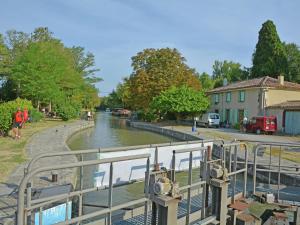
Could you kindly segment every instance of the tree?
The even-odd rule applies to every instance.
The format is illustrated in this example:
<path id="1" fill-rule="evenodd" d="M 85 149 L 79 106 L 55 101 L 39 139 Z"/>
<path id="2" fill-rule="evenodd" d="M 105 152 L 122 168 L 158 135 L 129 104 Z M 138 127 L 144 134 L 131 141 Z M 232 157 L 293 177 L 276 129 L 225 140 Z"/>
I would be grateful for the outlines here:
<path id="1" fill-rule="evenodd" d="M 128 81 L 130 96 L 130 106 L 134 109 L 141 109 L 147 111 L 150 103 L 154 97 L 159 95 L 163 91 L 168 89 L 172 86 L 177 86 L 186 85 L 196 90 L 200 90 L 200 83 L 198 79 L 198 75 L 195 70 L 188 67 L 185 63 L 185 58 L 175 49 L 163 48 L 161 49 L 146 49 L 136 55 L 137 56 L 132 57 L 132 63 L 133 71 Z"/>
<path id="2" fill-rule="evenodd" d="M 201 85 L 204 90 L 209 90 L 213 88 L 215 83 L 215 80 L 211 79 L 213 78 L 208 74 L 204 72 L 199 76 L 199 79 L 201 83 Z"/>
<path id="3" fill-rule="evenodd" d="M 6 45 L 5 45 L 3 36 L 0 33 L 0 83 L 3 79 L 7 78 L 10 73 L 11 59 L 10 60 L 9 50 Z"/>
<path id="4" fill-rule="evenodd" d="M 294 43 L 287 43 L 289 44 L 284 43 L 284 46 L 287 56 L 288 71 L 286 76 L 286 80 L 294 82 L 300 82 L 300 53 L 299 46 L 298 46 Z"/>
<path id="5" fill-rule="evenodd" d="M 269 76 L 276 77 L 281 74 L 286 76 L 287 72 L 287 62 L 286 53 L 283 45 L 281 42 L 276 30 L 276 27 L 272 21 L 268 20 L 263 24 L 261 29 L 259 32 L 258 43 L 256 44 L 256 48 L 253 57 L 252 78 L 265 76 Z"/>
<path id="6" fill-rule="evenodd" d="M 151 103 L 151 109 L 155 111 L 161 115 L 165 115 L 168 113 L 173 113 L 177 119 L 183 118 L 187 116 L 193 116 L 205 112 L 209 106 L 209 100 L 202 91 L 197 91 L 185 85 L 180 87 L 172 87 L 168 90 L 164 91 L 158 96 L 153 99 Z"/>
<path id="7" fill-rule="evenodd" d="M 95 73 L 100 71 L 100 69 L 96 68 L 95 67 L 95 58 L 93 54 L 89 52 L 85 53 L 84 48 L 82 47 L 77 47 L 73 46 L 70 50 L 72 53 L 74 58 L 75 66 L 76 70 L 83 76 L 88 83 L 93 84 L 94 84 L 103 80 L 102 79 L 98 77 L 95 76 Z"/>
<path id="8" fill-rule="evenodd" d="M 217 61 L 217 59 L 214 63 L 213 68 L 213 78 L 216 80 L 220 79 L 222 80 L 226 78 L 228 82 L 232 82 L 239 81 L 243 79 L 243 70 L 241 69 L 241 65 L 240 63 L 236 63 L 232 61 L 226 61 L 228 60 L 221 61 Z"/>

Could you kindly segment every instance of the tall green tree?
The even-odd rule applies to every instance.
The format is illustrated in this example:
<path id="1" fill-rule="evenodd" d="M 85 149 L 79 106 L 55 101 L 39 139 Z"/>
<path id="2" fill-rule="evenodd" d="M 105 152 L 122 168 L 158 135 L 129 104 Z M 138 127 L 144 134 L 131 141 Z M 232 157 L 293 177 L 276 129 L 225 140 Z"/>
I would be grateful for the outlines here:
<path id="1" fill-rule="evenodd" d="M 216 60 L 213 65 L 213 75 L 212 75 L 214 82 L 214 87 L 218 87 L 223 85 L 223 81 L 226 79 L 228 83 L 238 81 L 245 79 L 244 74 L 245 76 L 245 73 L 242 68 L 240 63 L 236 63 L 232 61 L 226 61 L 228 60 L 220 61 Z"/>
<path id="2" fill-rule="evenodd" d="M 186 65 L 184 57 L 175 49 L 164 48 L 160 49 L 146 49 L 136 55 L 137 56 L 132 57 L 132 63 L 133 71 L 129 80 L 129 88 L 131 97 L 130 101 L 132 109 L 141 109 L 146 111 L 149 107 L 150 102 L 152 101 L 153 97 L 157 96 L 163 91 L 168 89 L 172 86 L 177 86 L 186 85 L 196 90 L 200 90 L 200 83 L 198 78 L 198 74 L 195 70 L 190 68 Z"/>
<path id="3" fill-rule="evenodd" d="M 274 23 L 270 20 L 263 23 L 262 27 L 259 32 L 258 43 L 256 44 L 256 48 L 253 57 L 252 78 L 254 78 L 269 75 L 267 76 L 276 77 L 281 74 L 286 75 L 287 73 L 287 59 L 285 50 L 283 45 L 281 42 Z"/>
<path id="4" fill-rule="evenodd" d="M 11 66 L 11 59 L 9 54 L 9 50 L 6 45 L 5 45 L 3 36 L 0 33 L 0 82 L 4 79 L 10 74 Z"/>
<path id="5" fill-rule="evenodd" d="M 21 56 L 17 58 L 12 68 L 13 74 L 12 78 L 15 83 L 17 83 L 20 88 L 20 97 L 31 99 L 35 101 L 48 102 L 57 98 L 63 94 L 59 92 L 64 92 L 64 95 L 69 95 L 71 89 L 74 89 L 79 86 L 77 82 L 79 77 L 72 67 L 72 63 L 69 55 L 64 50 L 63 45 L 56 42 L 37 42 L 35 43 L 31 43 Z"/>
<path id="6" fill-rule="evenodd" d="M 205 112 L 209 106 L 209 100 L 202 91 L 197 91 L 185 85 L 180 87 L 172 87 L 154 98 L 151 103 L 151 109 L 157 113 L 161 115 L 165 115 L 168 113 L 174 114 L 177 119 L 184 118 L 188 116 L 193 116 Z"/>
<path id="7" fill-rule="evenodd" d="M 201 85 L 203 89 L 203 90 L 207 91 L 205 90 L 210 90 L 210 89 L 214 88 L 215 80 L 208 74 L 204 72 L 199 76 L 199 79 L 201 83 Z"/>
<path id="8" fill-rule="evenodd" d="M 289 44 L 284 43 L 284 45 L 287 56 L 288 71 L 286 75 L 286 80 L 293 81 L 291 82 L 296 82 L 300 83 L 300 51 L 299 46 L 294 43 L 287 43 Z"/>
<path id="9" fill-rule="evenodd" d="M 95 68 L 95 58 L 93 54 L 89 52 L 85 53 L 85 49 L 82 47 L 77 47 L 73 46 L 70 50 L 72 53 L 74 58 L 75 66 L 76 70 L 81 74 L 88 83 L 93 84 L 94 84 L 103 80 L 95 75 L 95 74 L 101 70 L 97 68 Z"/>

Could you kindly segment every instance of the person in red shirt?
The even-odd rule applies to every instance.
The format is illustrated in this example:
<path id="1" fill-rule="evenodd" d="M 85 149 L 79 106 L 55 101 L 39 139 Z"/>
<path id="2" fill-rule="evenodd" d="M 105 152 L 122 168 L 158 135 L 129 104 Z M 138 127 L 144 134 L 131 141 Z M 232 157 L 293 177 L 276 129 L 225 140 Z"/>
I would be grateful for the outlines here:
<path id="1" fill-rule="evenodd" d="M 22 128 L 22 124 L 24 120 L 23 115 L 23 114 L 20 108 L 18 108 L 16 114 L 15 112 L 14 116 L 13 131 L 15 135 L 16 140 L 17 139 L 21 138 L 21 134 L 20 129 Z"/>
<path id="2" fill-rule="evenodd" d="M 24 108 L 23 113 L 23 119 L 22 128 L 25 128 L 25 124 L 28 120 L 29 119 L 28 112 L 27 108 Z"/>

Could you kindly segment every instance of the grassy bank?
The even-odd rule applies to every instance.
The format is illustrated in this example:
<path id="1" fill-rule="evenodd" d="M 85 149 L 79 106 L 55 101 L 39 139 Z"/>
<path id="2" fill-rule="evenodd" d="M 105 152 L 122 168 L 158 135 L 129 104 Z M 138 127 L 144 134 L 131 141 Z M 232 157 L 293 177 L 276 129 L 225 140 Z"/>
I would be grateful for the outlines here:
<path id="1" fill-rule="evenodd" d="M 26 161 L 25 145 L 32 136 L 34 134 L 47 128 L 53 127 L 59 125 L 69 123 L 58 120 L 43 120 L 36 123 L 27 123 L 25 128 L 21 130 L 22 136 L 20 140 L 15 140 L 12 136 L 11 130 L 8 137 L 0 137 L 0 182 L 4 182 L 15 167 L 25 161 Z"/>

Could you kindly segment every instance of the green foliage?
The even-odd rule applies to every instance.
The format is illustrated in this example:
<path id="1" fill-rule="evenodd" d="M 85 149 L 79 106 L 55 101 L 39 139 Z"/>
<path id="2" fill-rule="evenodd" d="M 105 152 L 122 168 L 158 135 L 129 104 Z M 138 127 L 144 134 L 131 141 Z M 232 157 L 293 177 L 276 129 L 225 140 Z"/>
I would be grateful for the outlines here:
<path id="1" fill-rule="evenodd" d="M 57 113 L 62 119 L 62 120 L 66 121 L 70 119 L 77 118 L 80 114 L 80 109 L 81 109 L 80 105 L 77 104 L 73 102 L 65 102 L 64 100 L 62 101 L 61 101 L 57 104 L 54 106 Z"/>
<path id="2" fill-rule="evenodd" d="M 263 24 L 261 29 L 259 32 L 258 43 L 256 44 L 256 48 L 253 57 L 253 62 L 252 75 L 251 73 L 252 78 L 265 76 L 269 76 L 276 77 L 281 74 L 286 75 L 287 73 L 287 59 L 285 50 L 283 45 L 281 42 L 276 30 L 276 27 L 272 21 L 268 20 Z"/>
<path id="3" fill-rule="evenodd" d="M 39 112 L 37 109 L 33 108 L 33 109 L 29 111 L 30 122 L 38 122 L 44 117 L 43 113 Z"/>
<path id="4" fill-rule="evenodd" d="M 214 88 L 215 82 L 214 78 L 213 80 L 212 77 L 210 75 L 204 72 L 199 76 L 199 79 L 201 83 L 201 85 L 203 89 L 203 90 L 207 91 L 205 90 L 210 90 L 210 89 Z"/>
<path id="5" fill-rule="evenodd" d="M 240 125 L 240 123 L 236 123 L 235 125 L 234 123 L 234 129 L 240 130 L 241 123 Z"/>
<path id="6" fill-rule="evenodd" d="M 168 113 L 174 113 L 177 119 L 186 117 L 187 116 L 193 116 L 197 114 L 205 112 L 209 106 L 209 100 L 202 91 L 197 91 L 189 87 L 185 86 L 179 87 L 173 87 L 163 92 L 158 96 L 153 99 L 151 103 L 151 109 L 160 115 L 165 115 Z"/>
<path id="7" fill-rule="evenodd" d="M 226 79 L 228 83 L 229 82 L 234 82 L 242 80 L 246 77 L 243 76 L 245 75 L 244 71 L 241 67 L 241 64 L 230 61 L 225 60 L 223 61 L 215 61 L 213 67 L 213 76 L 212 76 L 215 83 L 214 87 L 218 87 L 223 85 L 223 80 Z"/>
<path id="8" fill-rule="evenodd" d="M 0 58 L 7 54 L 9 60 L 0 61 L 0 81 L 2 81 L 2 87 L 0 87 L 1 100 L 6 101 L 10 99 L 14 99 L 18 96 L 31 100 L 35 106 L 50 104 L 54 105 L 63 100 L 67 102 L 64 106 L 71 108 L 76 106 L 91 109 L 100 104 L 100 100 L 95 83 L 99 82 L 101 78 L 96 77 L 95 73 L 100 70 L 94 68 L 95 61 L 93 53 L 85 53 L 84 48 L 78 47 L 67 48 L 60 40 L 53 37 L 53 33 L 49 31 L 47 27 L 40 27 L 35 29 L 33 33 L 29 34 L 12 30 L 7 32 L 7 45 L 4 44 L 0 35 Z M 10 68 L 3 76 L 4 66 L 1 65 L 3 61 L 6 68 Z M 61 110 L 65 112 L 71 110 Z M 67 103 L 72 105 L 66 106 Z"/>
<path id="9" fill-rule="evenodd" d="M 14 114 L 19 107 L 22 110 L 26 108 L 29 110 L 32 110 L 33 108 L 31 102 L 25 99 L 23 99 L 17 98 L 16 100 L 3 103 L 0 104 L 0 116 L 1 114 L 0 121 L 0 133 L 3 134 L 7 134 L 7 133 L 10 129 L 13 122 L 13 118 Z"/>
<path id="10" fill-rule="evenodd" d="M 179 52 L 175 49 L 165 48 L 159 49 L 146 49 L 136 55 L 137 56 L 132 57 L 132 62 L 133 72 L 127 82 L 129 94 L 128 92 L 129 99 L 128 104 L 133 109 L 141 109 L 145 111 L 149 110 L 149 105 L 153 98 L 153 97 L 158 96 L 161 92 L 166 90 L 173 86 L 177 86 L 186 85 L 196 90 L 200 90 L 200 83 L 198 79 L 198 75 L 195 70 L 190 68 L 186 65 L 185 60 Z"/>
<path id="11" fill-rule="evenodd" d="M 299 46 L 298 46 L 294 43 L 287 43 L 289 44 L 284 43 L 284 46 L 287 56 L 288 72 L 286 76 L 286 80 L 299 83 L 300 81 L 300 51 Z"/>

